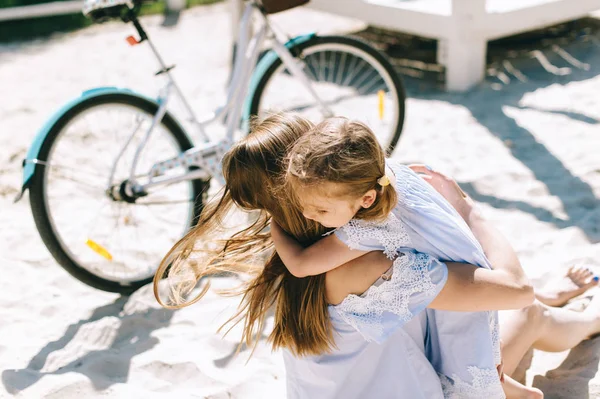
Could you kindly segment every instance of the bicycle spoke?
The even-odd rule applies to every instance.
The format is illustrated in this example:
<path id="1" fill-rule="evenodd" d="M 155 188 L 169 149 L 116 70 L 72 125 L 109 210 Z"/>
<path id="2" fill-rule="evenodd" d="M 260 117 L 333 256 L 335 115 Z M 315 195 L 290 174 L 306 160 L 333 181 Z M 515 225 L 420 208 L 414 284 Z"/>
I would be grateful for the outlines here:
<path id="1" fill-rule="evenodd" d="M 150 202 L 144 202 L 138 201 L 137 204 L 145 206 L 158 205 L 180 204 L 185 203 L 190 203 L 194 202 L 193 200 L 189 199 L 184 199 L 180 200 L 164 200 L 160 201 L 154 200 Z"/>
<path id="2" fill-rule="evenodd" d="M 83 119 L 89 130 L 89 134 L 91 135 L 95 135 L 93 133 L 94 129 L 92 129 L 93 124 L 90 125 L 89 121 L 88 120 L 89 116 L 87 114 Z M 108 159 L 110 158 L 110 154 L 109 153 L 107 158 L 107 156 L 101 157 L 102 161 L 106 164 L 104 166 L 109 168 L 111 166 L 110 165 L 107 160 Z M 100 148 L 100 150 L 104 153 L 102 154 L 106 154 L 106 150 L 102 148 Z M 97 151 L 98 149 L 94 149 Z"/>
<path id="3" fill-rule="evenodd" d="M 105 104 L 77 114 L 65 126 L 58 136 L 48 156 L 48 165 L 45 174 L 46 189 L 45 193 L 48 218 L 61 247 L 76 264 L 97 276 L 111 281 L 134 282 L 149 278 L 167 250 L 188 228 L 193 215 L 195 194 L 192 181 L 179 182 L 155 187 L 145 196 L 131 203 L 110 199 L 106 193 L 106 185 L 114 165 L 111 185 L 118 185 L 130 178 L 132 161 L 137 148 L 143 141 L 143 137 L 135 133 L 148 129 L 153 116 L 127 104 Z M 162 159 L 167 159 L 177 156 L 182 150 L 170 131 L 161 123 L 155 127 L 149 140 L 145 143 L 138 162 L 135 179 L 143 182 L 153 164 Z"/>
<path id="4" fill-rule="evenodd" d="M 155 209 L 155 207 L 149 206 L 145 208 L 151 213 L 155 220 L 157 220 L 165 223 L 169 223 L 171 219 L 163 213 L 162 212 L 158 213 L 157 212 Z"/>
<path id="5" fill-rule="evenodd" d="M 364 60 L 360 60 L 360 67 L 357 71 L 356 67 L 352 75 L 351 74 L 348 80 L 348 84 L 351 86 L 354 86 L 354 81 L 357 75 L 358 77 L 365 67 L 368 67 L 368 62 L 367 64 Z"/>
<path id="6" fill-rule="evenodd" d="M 106 177 L 96 171 L 85 169 L 80 166 L 68 166 L 54 163 L 50 164 L 46 163 L 45 167 L 53 170 L 57 169 L 62 171 L 62 169 L 77 173 L 80 172 L 92 178 L 99 179 L 103 179 Z"/>
<path id="7" fill-rule="evenodd" d="M 376 72 L 372 70 L 367 73 L 363 74 L 362 78 L 356 81 L 354 85 L 357 89 L 361 87 L 363 83 L 367 80 L 370 75 L 374 75 L 375 80 L 378 76 Z"/>
<path id="8" fill-rule="evenodd" d="M 389 62 L 385 65 L 371 52 L 362 49 L 363 44 L 352 45 L 343 40 L 334 39 L 330 42 L 324 41 L 301 50 L 307 76 L 314 77 L 311 87 L 319 100 L 302 88 L 302 83 L 294 79 L 283 65 L 272 73 L 261 93 L 260 108 L 266 110 L 272 107 L 276 109 L 298 112 L 315 122 L 320 122 L 323 117 L 321 104 L 325 106 L 336 115 L 344 116 L 368 122 L 372 124 L 382 145 L 389 147 L 399 136 L 398 129 L 401 125 L 400 105 L 398 100 L 403 94 L 396 89 L 394 78 L 396 74 Z"/>
<path id="9" fill-rule="evenodd" d="M 333 74 L 333 64 L 335 56 L 335 53 L 334 53 L 328 52 L 330 53 L 325 53 L 329 55 L 329 62 L 326 69 L 325 70 L 325 81 L 328 82 L 329 82 L 329 75 L 332 74 Z"/>
<path id="10" fill-rule="evenodd" d="M 349 85 L 348 84 L 351 80 L 352 79 L 355 72 L 354 72 L 358 63 L 362 61 L 362 60 L 357 57 L 353 57 L 352 63 L 350 67 L 349 65 L 347 76 L 342 83 L 343 86 Z"/>
<path id="11" fill-rule="evenodd" d="M 385 83 L 379 76 L 376 76 L 376 77 L 372 79 L 365 85 L 366 89 L 357 88 L 357 93 L 360 95 L 364 95 L 368 93 L 374 93 L 378 92 L 378 88 L 380 90 L 384 90 L 384 92 L 386 88 Z"/>
<path id="12" fill-rule="evenodd" d="M 318 79 L 314 71 L 315 71 L 314 67 L 311 60 L 313 59 L 311 57 L 307 57 L 304 61 L 310 74 L 310 77 L 312 77 L 312 81 L 314 82 L 318 81 Z"/>
<path id="13" fill-rule="evenodd" d="M 98 185 L 94 185 L 94 184 L 86 181 L 80 180 L 70 176 L 64 175 L 53 175 L 52 178 L 59 178 L 63 180 L 68 181 L 79 184 L 80 185 L 85 188 L 94 190 L 98 190 L 99 192 L 103 192 L 107 189 Z"/>
<path id="14" fill-rule="evenodd" d="M 320 55 L 320 65 L 322 65 L 324 64 L 324 60 L 325 52 L 321 52 Z M 321 67 L 319 70 L 319 81 L 323 81 L 324 80 L 323 73 L 322 75 L 323 70 Z"/>
<path id="15" fill-rule="evenodd" d="M 336 77 L 335 82 L 336 84 L 340 84 L 342 79 L 344 75 L 345 66 L 346 66 L 345 62 L 347 55 L 345 52 L 341 54 L 341 58 L 338 69 L 338 73 Z"/>

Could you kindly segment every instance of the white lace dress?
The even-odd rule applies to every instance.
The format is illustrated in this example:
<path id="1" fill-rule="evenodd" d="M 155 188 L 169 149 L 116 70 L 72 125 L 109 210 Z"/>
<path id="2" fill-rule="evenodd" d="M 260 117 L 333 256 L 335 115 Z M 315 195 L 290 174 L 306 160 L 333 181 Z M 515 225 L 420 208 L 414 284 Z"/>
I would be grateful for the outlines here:
<path id="1" fill-rule="evenodd" d="M 445 199 L 409 168 L 394 161 L 388 161 L 388 167 L 394 172 L 399 200 L 388 219 L 382 223 L 377 223 L 355 220 L 335 231 L 336 235 L 351 248 L 366 251 L 381 250 L 391 258 L 395 259 L 391 278 L 377 287 L 372 287 L 362 296 L 349 295 L 340 305 L 331 307 L 331 311 L 361 334 L 367 341 L 383 343 L 399 329 L 420 313 L 425 313 L 427 319 L 425 339 L 425 354 L 439 376 L 445 398 L 475 399 L 482 398 L 505 398 L 496 369 L 500 361 L 500 355 L 497 312 L 456 312 L 425 309 L 441 288 L 440 281 L 432 281 L 431 276 L 437 267 L 446 271 L 443 261 L 465 262 L 489 269 L 490 265 L 481 247 L 464 221 Z"/>

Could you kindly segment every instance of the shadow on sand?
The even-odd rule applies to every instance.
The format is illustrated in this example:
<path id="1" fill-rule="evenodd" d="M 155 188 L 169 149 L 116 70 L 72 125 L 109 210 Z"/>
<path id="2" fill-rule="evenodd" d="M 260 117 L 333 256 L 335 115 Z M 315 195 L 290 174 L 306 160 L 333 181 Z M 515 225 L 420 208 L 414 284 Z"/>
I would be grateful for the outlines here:
<path id="1" fill-rule="evenodd" d="M 591 340 L 584 341 L 577 346 L 571 349 L 566 359 L 556 369 L 548 371 L 545 375 L 535 375 L 532 385 L 540 389 L 544 392 L 550 392 L 553 394 L 544 396 L 547 399 L 570 398 L 575 399 L 586 399 L 590 398 L 590 391 L 589 383 L 595 376 L 598 370 L 598 366 L 600 361 L 600 339 L 596 338 Z"/>
<path id="2" fill-rule="evenodd" d="M 449 93 L 442 90 L 440 82 L 443 78 L 443 68 L 435 64 L 436 50 L 435 41 L 404 35 L 396 35 L 387 39 L 378 32 L 379 46 L 391 56 L 394 63 L 403 74 L 407 91 L 407 97 L 428 100 L 438 100 L 461 106 L 468 110 L 474 118 L 492 134 L 507 145 L 512 155 L 532 172 L 535 178 L 546 186 L 549 194 L 561 200 L 567 220 L 557 218 L 549 211 L 522 201 L 507 200 L 493 195 L 480 194 L 471 183 L 459 182 L 475 200 L 488 203 L 497 208 L 515 208 L 534 215 L 538 220 L 553 224 L 560 228 L 575 226 L 583 231 L 591 243 L 600 242 L 600 212 L 595 212 L 596 220 L 590 220 L 590 210 L 600 209 L 600 202 L 590 185 L 575 175 L 525 127 L 520 125 L 506 111 L 511 108 L 561 115 L 575 121 L 600 126 L 600 122 L 597 118 L 570 110 L 558 109 L 537 109 L 522 105 L 521 101 L 526 94 L 556 84 L 562 85 L 590 79 L 600 74 L 600 19 L 585 18 L 570 23 L 491 42 L 488 46 L 488 76 L 485 83 L 467 93 Z M 546 69 L 532 54 L 532 50 L 540 50 L 554 68 L 554 73 Z M 508 59 L 509 65 L 526 76 L 526 81 L 521 81 L 502 67 Z M 575 58 L 574 65 L 563 58 L 554 50 L 558 47 L 565 50 Z M 367 39 L 374 38 L 372 28 L 357 34 Z M 569 198 L 574 191 L 578 193 L 576 200 Z M 402 151 L 402 141 L 395 151 Z M 482 103 L 490 105 L 482 108 Z"/>
<path id="3" fill-rule="evenodd" d="M 133 303 L 132 298 L 120 296 L 114 301 L 95 309 L 89 317 L 67 327 L 62 337 L 45 345 L 29 362 L 26 368 L 14 370 L 3 370 L 2 381 L 7 391 L 12 394 L 17 394 L 33 385 L 46 375 L 57 375 L 74 372 L 86 375 L 98 391 L 104 390 L 114 384 L 127 382 L 131 360 L 135 356 L 151 349 L 158 343 L 158 339 L 151 336 L 154 331 L 168 326 L 175 311 L 158 308 L 151 308 L 135 309 L 138 303 Z M 92 351 L 87 348 L 96 346 L 104 348 Z M 103 373 L 98 373 L 98 367 L 102 367 Z"/>

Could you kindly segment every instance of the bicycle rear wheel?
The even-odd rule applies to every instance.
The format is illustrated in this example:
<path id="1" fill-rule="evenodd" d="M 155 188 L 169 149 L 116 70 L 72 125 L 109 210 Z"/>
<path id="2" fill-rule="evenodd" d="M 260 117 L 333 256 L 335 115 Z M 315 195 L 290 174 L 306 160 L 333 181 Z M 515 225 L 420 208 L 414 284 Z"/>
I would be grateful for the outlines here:
<path id="1" fill-rule="evenodd" d="M 140 198 L 127 197 L 115 199 L 110 188 L 115 188 L 128 179 L 133 156 L 158 108 L 156 104 L 136 96 L 121 93 L 96 96 L 82 102 L 70 109 L 54 124 L 42 145 L 36 170 L 30 188 L 30 203 L 36 225 L 45 244 L 59 264 L 80 281 L 102 290 L 127 294 L 150 282 L 162 258 L 176 241 L 195 223 L 204 203 L 204 195 L 209 183 L 202 181 L 185 181 L 159 187 Z M 173 157 L 193 146 L 190 140 L 171 116 L 167 114 L 154 130 L 141 155 L 137 170 L 142 174 L 148 172 L 155 162 Z M 114 163 L 123 149 L 119 162 Z"/>
<path id="2" fill-rule="evenodd" d="M 314 37 L 289 49 L 300 62 L 313 87 L 319 97 L 333 112 L 334 116 L 342 116 L 363 121 L 373 129 L 384 149 L 391 154 L 400 137 L 404 121 L 405 91 L 401 80 L 391 64 L 383 54 L 363 41 L 351 37 L 335 36 Z M 299 79 L 294 78 L 279 58 L 264 73 L 258 83 L 251 101 L 250 112 L 252 116 L 274 110 L 297 112 L 316 122 L 322 121 L 324 114 L 324 110 Z"/>

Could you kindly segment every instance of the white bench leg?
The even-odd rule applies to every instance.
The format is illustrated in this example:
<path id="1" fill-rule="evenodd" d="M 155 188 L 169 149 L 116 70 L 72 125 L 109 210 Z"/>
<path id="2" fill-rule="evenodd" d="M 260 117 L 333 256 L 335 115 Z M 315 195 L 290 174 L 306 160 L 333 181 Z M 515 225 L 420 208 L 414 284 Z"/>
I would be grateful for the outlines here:
<path id="1" fill-rule="evenodd" d="M 486 0 L 452 0 L 451 31 L 448 36 L 440 40 L 438 44 L 438 62 L 446 67 L 446 82 L 447 90 L 454 91 L 466 91 L 482 81 L 485 75 L 487 40 L 483 33 L 473 28 L 479 25 L 486 15 Z"/>
<path id="2" fill-rule="evenodd" d="M 465 91 L 470 89 L 482 81 L 485 75 L 487 41 L 483 38 L 468 38 L 463 39 L 455 38 L 449 39 L 440 39 L 438 43 L 438 62 L 446 67 L 446 88 L 450 91 Z"/>

